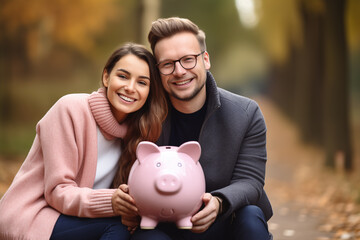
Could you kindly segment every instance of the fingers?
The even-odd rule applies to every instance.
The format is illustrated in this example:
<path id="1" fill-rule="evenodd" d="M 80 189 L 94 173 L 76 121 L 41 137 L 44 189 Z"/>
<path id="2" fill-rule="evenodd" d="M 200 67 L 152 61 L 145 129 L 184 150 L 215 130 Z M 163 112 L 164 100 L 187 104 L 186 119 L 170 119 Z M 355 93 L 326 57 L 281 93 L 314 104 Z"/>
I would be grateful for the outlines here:
<path id="1" fill-rule="evenodd" d="M 193 226 L 192 230 L 193 232 L 200 233 L 206 231 L 212 224 L 215 220 L 217 215 L 215 212 L 210 212 L 210 214 L 204 214 L 203 217 L 199 218 L 201 216 L 198 216 L 198 219 L 195 221 L 193 221 Z"/>
<path id="2" fill-rule="evenodd" d="M 203 197 L 203 201 L 205 205 L 203 209 L 193 216 L 191 220 L 193 224 L 192 232 L 199 233 L 206 231 L 216 219 L 219 205 L 218 200 L 209 193 L 205 193 Z"/>
<path id="3" fill-rule="evenodd" d="M 121 184 L 119 187 L 119 189 L 123 191 L 125 193 L 129 193 L 129 190 L 128 185 L 124 184 Z"/>
<path id="4" fill-rule="evenodd" d="M 112 197 L 112 204 L 113 210 L 116 215 L 127 216 L 134 216 L 138 215 L 138 210 L 135 204 L 135 202 L 133 198 L 127 193 L 122 190 L 128 191 L 125 186 L 120 186 L 114 193 Z"/>
<path id="5" fill-rule="evenodd" d="M 129 227 L 132 228 L 133 228 L 139 225 L 140 223 L 140 217 L 138 216 L 134 217 L 122 217 L 122 220 L 121 220 L 124 225 Z"/>
<path id="6" fill-rule="evenodd" d="M 211 219 L 203 219 L 203 221 L 200 221 L 196 223 L 193 223 L 193 227 L 192 227 L 191 231 L 195 233 L 200 233 L 204 232 L 211 226 L 214 221 L 211 221 Z"/>
<path id="7" fill-rule="evenodd" d="M 202 198 L 205 205 L 206 205 L 210 202 L 213 197 L 210 193 L 206 193 L 202 196 L 204 197 Z"/>
<path id="8" fill-rule="evenodd" d="M 132 218 L 123 217 L 122 219 L 122 223 L 126 226 L 127 226 L 128 232 L 129 230 L 130 234 L 133 234 L 136 230 L 137 228 L 140 224 L 140 218 L 139 216 Z"/>
<path id="9" fill-rule="evenodd" d="M 136 230 L 138 226 L 134 226 L 136 227 L 128 227 L 128 232 L 129 230 L 130 234 L 133 234 Z"/>
<path id="10" fill-rule="evenodd" d="M 122 191 L 118 191 L 119 196 L 125 201 L 129 202 L 130 203 L 135 204 L 135 202 L 133 198 L 128 194 L 129 192 L 129 190 L 128 185 L 124 184 L 120 185 L 118 189 Z"/>

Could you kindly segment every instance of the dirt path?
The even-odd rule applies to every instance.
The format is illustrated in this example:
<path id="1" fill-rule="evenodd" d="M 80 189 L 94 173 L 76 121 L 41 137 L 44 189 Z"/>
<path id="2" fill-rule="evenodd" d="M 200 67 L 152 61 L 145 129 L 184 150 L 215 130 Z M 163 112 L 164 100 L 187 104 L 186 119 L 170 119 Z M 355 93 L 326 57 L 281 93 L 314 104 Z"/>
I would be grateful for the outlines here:
<path id="1" fill-rule="evenodd" d="M 268 159 L 266 181 L 266 190 L 273 206 L 274 215 L 269 222 L 269 228 L 273 235 L 275 240 L 322 240 L 331 239 L 333 234 L 326 232 L 320 230 L 324 221 L 326 214 L 311 208 L 301 202 L 305 194 L 301 188 L 297 185 L 299 176 L 306 173 L 307 169 L 306 165 L 302 165 L 305 159 L 307 164 L 309 158 L 314 158 L 314 162 L 320 157 L 320 153 L 314 149 L 308 148 L 299 143 L 297 130 L 271 103 L 265 99 L 257 99 L 265 117 L 268 130 L 267 141 L 268 155 Z"/>

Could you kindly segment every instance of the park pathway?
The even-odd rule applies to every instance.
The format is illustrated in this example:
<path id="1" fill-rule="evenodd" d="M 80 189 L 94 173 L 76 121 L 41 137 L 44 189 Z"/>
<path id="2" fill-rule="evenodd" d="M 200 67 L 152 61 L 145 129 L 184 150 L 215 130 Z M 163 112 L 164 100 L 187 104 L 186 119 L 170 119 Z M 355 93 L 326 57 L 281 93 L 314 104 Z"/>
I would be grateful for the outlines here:
<path id="1" fill-rule="evenodd" d="M 269 229 L 272 233 L 275 240 L 331 240 L 332 234 L 320 230 L 324 219 L 326 215 L 301 203 L 297 200 L 307 196 L 296 196 L 304 193 L 296 190 L 301 188 L 297 186 L 297 178 L 306 167 L 301 166 L 302 159 L 312 157 L 313 154 L 316 159 L 318 153 L 313 151 L 313 149 L 303 148 L 299 142 L 297 130 L 291 123 L 269 100 L 262 98 L 255 98 L 261 108 L 264 115 L 268 130 L 267 135 L 267 142 L 268 158 L 265 187 L 273 207 L 274 215 L 269 222 Z"/>

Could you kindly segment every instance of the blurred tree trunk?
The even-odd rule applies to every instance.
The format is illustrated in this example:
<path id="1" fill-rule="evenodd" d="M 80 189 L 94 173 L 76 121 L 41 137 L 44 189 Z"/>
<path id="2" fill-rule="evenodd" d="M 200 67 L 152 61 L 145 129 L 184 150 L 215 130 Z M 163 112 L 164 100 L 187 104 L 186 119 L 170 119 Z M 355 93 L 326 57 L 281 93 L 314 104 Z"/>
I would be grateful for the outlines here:
<path id="1" fill-rule="evenodd" d="M 150 46 L 147 39 L 148 33 L 150 29 L 152 22 L 156 20 L 156 19 L 160 17 L 160 6 L 161 0 L 141 0 L 142 2 L 143 8 L 143 12 L 141 26 L 141 30 L 140 41 L 142 44 Z"/>
<path id="2" fill-rule="evenodd" d="M 0 40 L 0 124 L 2 125 L 6 120 L 10 112 L 10 109 L 8 108 L 7 101 L 9 97 L 9 79 L 8 72 L 5 67 L 7 65 L 6 62 L 6 42 L 4 38 Z M 3 27 L 4 26 L 0 25 L 0 33 L 3 37 L 4 34 Z"/>
<path id="3" fill-rule="evenodd" d="M 294 118 L 300 127 L 303 140 L 320 144 L 322 143 L 322 114 L 321 110 L 323 105 L 322 101 L 323 87 L 323 69 L 324 65 L 323 60 L 323 39 L 322 35 L 323 23 L 323 13 L 318 9 L 306 4 L 304 1 L 301 1 L 299 6 L 303 24 L 304 40 L 303 48 L 297 51 L 298 58 L 297 69 L 295 72 L 295 82 L 294 105 L 292 108 Z"/>
<path id="4" fill-rule="evenodd" d="M 143 29 L 142 25 L 144 12 L 144 0 L 135 0 L 135 13 L 136 17 L 134 18 L 136 22 L 134 25 L 136 30 L 135 31 L 135 42 L 139 43 L 143 43 L 142 40 L 143 33 Z"/>
<path id="5" fill-rule="evenodd" d="M 299 0 L 298 5 L 299 16 L 302 24 L 303 30 L 302 30 L 304 38 L 300 46 L 296 46 L 291 41 L 288 46 L 289 52 L 286 62 L 274 64 L 272 68 L 272 73 L 270 87 L 271 96 L 290 118 L 295 121 L 300 130 L 301 136 L 304 141 L 321 144 L 322 138 L 322 106 L 323 78 L 323 69 L 324 65 L 323 54 L 323 14 L 321 10 L 313 7 L 309 2 Z"/>
<path id="6" fill-rule="evenodd" d="M 2 123 L 6 123 L 10 121 L 12 116 L 12 112 L 14 107 L 13 105 L 11 84 L 15 80 L 17 76 L 26 75 L 30 69 L 28 63 L 28 59 L 25 53 L 24 42 L 24 34 L 25 30 L 14 33 L 15 37 L 4 34 L 3 28 L 0 26 L 0 33 L 2 37 L 0 39 L 0 115 L 0 119 Z"/>
<path id="7" fill-rule="evenodd" d="M 160 11 L 160 0 L 136 0 L 135 4 L 136 24 L 135 23 L 136 31 L 136 37 L 135 41 L 139 43 L 144 45 L 148 45 L 148 39 L 147 41 L 148 32 L 149 32 L 152 21 L 154 21 L 159 17 Z"/>
<path id="8" fill-rule="evenodd" d="M 349 107 L 348 99 L 349 95 L 348 88 L 348 65 L 345 25 L 344 21 L 346 0 L 329 0 L 324 2 L 326 7 L 325 12 L 324 44 L 325 50 L 325 74 L 324 97 L 324 139 L 326 154 L 326 164 L 331 167 L 339 164 L 349 171 L 352 167 L 351 152 L 349 125 Z"/>
<path id="9" fill-rule="evenodd" d="M 296 49 L 293 47 L 290 51 L 289 58 L 285 63 L 273 62 L 271 68 L 268 87 L 268 91 L 271 97 L 282 110 L 284 112 L 292 117 L 291 113 L 292 113 L 293 104 L 294 84 L 294 75 L 296 64 L 296 52 L 295 54 Z"/>
<path id="10" fill-rule="evenodd" d="M 326 165 L 332 167 L 339 167 L 350 171 L 352 167 L 349 114 L 349 88 L 347 45 L 345 29 L 345 10 L 346 0 L 299 0 L 298 9 L 302 24 L 303 41 L 300 47 L 296 46 L 290 41 L 287 47 L 289 53 L 286 62 L 280 63 L 274 61 L 270 79 L 269 92 L 274 101 L 294 120 L 299 128 L 303 140 L 321 145 L 324 149 L 326 154 Z"/>

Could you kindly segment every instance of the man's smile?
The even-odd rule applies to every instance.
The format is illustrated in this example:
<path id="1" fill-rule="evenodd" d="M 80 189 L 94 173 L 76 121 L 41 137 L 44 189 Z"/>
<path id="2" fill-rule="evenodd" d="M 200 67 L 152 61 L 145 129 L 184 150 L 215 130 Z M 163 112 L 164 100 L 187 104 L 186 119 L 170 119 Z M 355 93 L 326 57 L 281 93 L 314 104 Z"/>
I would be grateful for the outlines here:
<path id="1" fill-rule="evenodd" d="M 189 78 L 191 79 L 179 80 L 175 81 L 171 84 L 173 84 L 177 86 L 183 86 L 190 83 L 194 78 Z"/>

